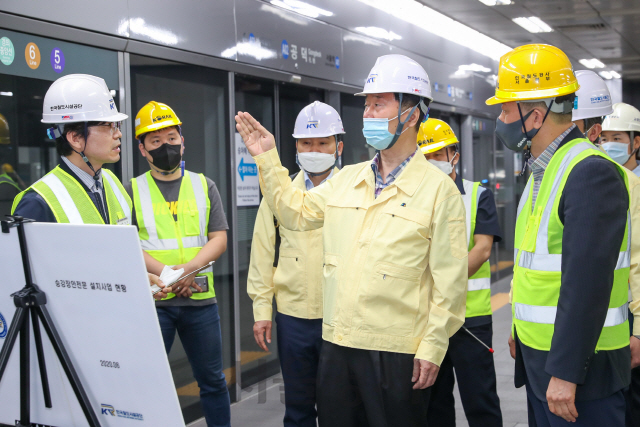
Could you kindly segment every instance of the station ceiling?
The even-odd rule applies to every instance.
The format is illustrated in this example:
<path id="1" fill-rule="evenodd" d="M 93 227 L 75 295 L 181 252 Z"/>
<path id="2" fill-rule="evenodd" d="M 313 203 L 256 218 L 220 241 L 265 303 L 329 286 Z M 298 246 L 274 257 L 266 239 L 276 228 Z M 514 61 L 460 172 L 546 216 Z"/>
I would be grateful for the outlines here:
<path id="1" fill-rule="evenodd" d="M 511 0 L 511 4 L 505 5 L 487 6 L 478 0 L 417 0 L 422 3 L 454 19 L 511 47 L 532 43 L 544 43 L 557 46 L 567 53 L 574 64 L 574 69 L 585 69 L 578 60 L 595 58 L 605 64 L 607 69 L 614 70 L 621 74 L 624 80 L 640 80 L 640 0 Z M 513 22 L 512 18 L 537 16 L 554 30 L 544 33 L 531 33 Z"/>

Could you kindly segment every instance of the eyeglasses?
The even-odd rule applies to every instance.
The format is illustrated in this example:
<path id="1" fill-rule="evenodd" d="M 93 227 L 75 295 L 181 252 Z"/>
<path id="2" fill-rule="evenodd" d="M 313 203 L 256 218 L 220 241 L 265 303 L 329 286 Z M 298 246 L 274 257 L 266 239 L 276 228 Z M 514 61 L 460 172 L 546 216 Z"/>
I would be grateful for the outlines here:
<path id="1" fill-rule="evenodd" d="M 116 122 L 103 122 L 95 124 L 89 126 L 99 126 L 110 127 L 111 134 L 115 133 L 117 128 L 118 131 L 122 130 L 121 129 L 122 124 L 121 120 Z"/>

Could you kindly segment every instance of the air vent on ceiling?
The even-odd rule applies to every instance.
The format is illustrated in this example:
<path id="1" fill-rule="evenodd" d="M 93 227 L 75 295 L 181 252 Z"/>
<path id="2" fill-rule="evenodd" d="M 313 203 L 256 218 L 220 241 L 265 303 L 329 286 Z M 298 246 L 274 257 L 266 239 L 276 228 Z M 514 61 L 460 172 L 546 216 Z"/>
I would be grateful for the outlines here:
<path id="1" fill-rule="evenodd" d="M 565 25 L 559 25 L 553 26 L 557 29 L 563 32 L 582 32 L 601 31 L 605 31 L 609 28 L 603 23 L 598 23 L 594 24 L 587 24 Z"/>

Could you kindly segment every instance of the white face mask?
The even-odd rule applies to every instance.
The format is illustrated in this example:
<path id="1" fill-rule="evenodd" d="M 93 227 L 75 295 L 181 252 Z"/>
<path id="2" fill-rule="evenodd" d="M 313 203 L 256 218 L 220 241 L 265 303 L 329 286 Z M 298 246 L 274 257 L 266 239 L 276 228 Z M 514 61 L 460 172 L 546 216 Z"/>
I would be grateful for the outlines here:
<path id="1" fill-rule="evenodd" d="M 327 171 L 336 165 L 336 153 L 331 154 L 315 152 L 306 152 L 304 153 L 297 153 L 297 162 L 300 167 L 308 173 L 319 173 Z"/>
<path id="2" fill-rule="evenodd" d="M 429 162 L 438 168 L 444 173 L 448 175 L 452 173 L 453 169 L 453 165 L 452 163 L 458 153 L 456 153 L 453 157 L 450 162 L 444 161 L 439 161 L 430 159 Z"/>

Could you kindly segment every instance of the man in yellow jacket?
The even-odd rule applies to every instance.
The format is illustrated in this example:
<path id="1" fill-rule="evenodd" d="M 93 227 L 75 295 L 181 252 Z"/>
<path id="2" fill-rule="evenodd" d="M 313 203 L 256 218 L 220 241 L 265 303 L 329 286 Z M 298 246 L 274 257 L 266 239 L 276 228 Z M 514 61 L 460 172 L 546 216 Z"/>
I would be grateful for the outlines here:
<path id="1" fill-rule="evenodd" d="M 257 163 L 264 196 L 279 222 L 288 229 L 304 231 L 323 227 L 324 256 L 323 282 L 323 343 L 318 371 L 318 418 L 321 426 L 341 427 L 364 424 L 408 427 L 426 425 L 429 393 L 447 349 L 449 337 L 463 325 L 467 282 L 467 249 L 464 205 L 454 182 L 417 152 L 417 131 L 431 100 L 430 83 L 427 73 L 418 63 L 403 55 L 388 55 L 378 58 L 365 83 L 364 135 L 368 143 L 378 151 L 372 161 L 346 167 L 321 186 L 305 192 L 292 185 L 286 169 L 281 166 L 273 136 L 248 113 L 240 112 L 236 115 L 237 128 Z"/>
<path id="2" fill-rule="evenodd" d="M 204 176 L 184 169 L 182 158 L 185 149 L 181 129 L 182 122 L 168 105 L 152 101 L 141 108 L 136 117 L 135 137 L 139 142 L 139 150 L 148 162 L 150 170 L 134 179 L 125 186 L 134 203 L 133 222 L 138 228 L 146 265 L 149 272 L 160 275 L 165 268 L 182 269 L 188 274 L 219 258 L 226 251 L 228 226 L 219 193 L 214 182 Z M 156 308 L 167 355 L 171 349 L 177 331 L 200 390 L 200 398 L 207 425 L 221 427 L 230 425 L 230 399 L 223 370 L 221 329 L 213 278 L 213 270 L 211 266 L 195 276 L 190 276 L 175 284 L 166 298 L 156 302 Z"/>
<path id="3" fill-rule="evenodd" d="M 272 307 L 274 295 L 277 303 L 276 321 L 278 326 L 277 341 L 279 358 L 284 382 L 285 406 L 284 427 L 316 427 L 316 378 L 322 340 L 322 267 L 323 259 L 322 228 L 303 232 L 291 231 L 278 224 L 264 197 L 259 208 L 254 229 L 247 286 L 249 295 L 252 299 L 255 320 L 254 333 L 256 341 L 261 348 L 268 352 L 266 343 L 271 343 Z M 296 119 L 293 136 L 296 140 L 297 162 L 301 170 L 292 176 L 292 185 L 304 191 L 317 187 L 338 172 L 336 165 L 343 148 L 342 136 L 344 131 L 341 119 L 337 111 L 329 105 L 317 101 L 303 108 Z"/>

